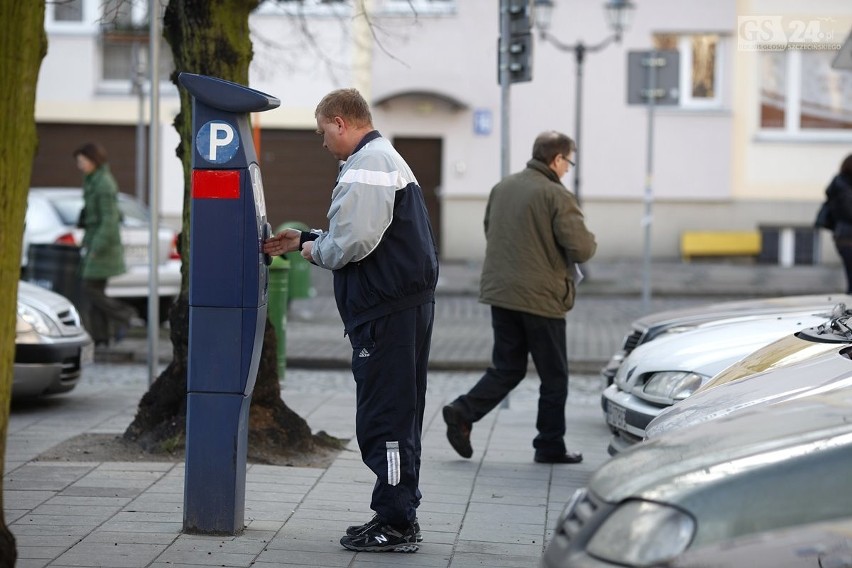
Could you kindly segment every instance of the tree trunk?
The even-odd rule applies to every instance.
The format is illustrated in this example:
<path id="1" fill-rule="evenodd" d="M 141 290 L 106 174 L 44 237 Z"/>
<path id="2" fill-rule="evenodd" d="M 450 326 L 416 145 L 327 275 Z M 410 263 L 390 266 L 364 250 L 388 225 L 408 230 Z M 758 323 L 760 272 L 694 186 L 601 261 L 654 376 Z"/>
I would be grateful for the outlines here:
<path id="1" fill-rule="evenodd" d="M 0 471 L 4 464 L 14 362 L 17 296 L 23 229 L 32 163 L 37 143 L 34 115 L 36 86 L 41 63 L 47 47 L 44 25 L 45 3 L 41 1 L 0 0 L 0 228 L 0 331 Z M 17 556 L 14 538 L 6 525 L 3 512 L 2 483 L 0 478 L 0 568 L 13 568 Z"/>
<path id="2" fill-rule="evenodd" d="M 185 184 L 182 229 L 182 283 L 180 296 L 170 310 L 171 339 L 173 346 L 173 360 L 142 398 L 136 417 L 125 433 L 125 439 L 138 442 L 146 451 L 156 452 L 169 451 L 183 446 L 185 435 L 188 338 L 188 240 L 190 220 L 191 130 L 191 96 L 180 87 L 181 109 L 174 122 L 181 140 L 176 153 L 183 163 Z M 258 5 L 258 0 L 170 0 L 164 18 L 164 34 L 172 49 L 176 72 L 171 81 L 177 84 L 177 70 L 217 77 L 242 84 L 248 84 L 248 70 L 252 55 L 248 26 L 249 13 Z M 275 331 L 267 320 L 258 374 L 251 405 L 249 429 L 249 457 L 267 454 L 274 451 L 284 456 L 310 452 L 321 448 L 340 447 L 339 442 L 322 434 L 313 436 L 307 423 L 284 404 L 280 396 L 280 385 L 277 373 Z"/>

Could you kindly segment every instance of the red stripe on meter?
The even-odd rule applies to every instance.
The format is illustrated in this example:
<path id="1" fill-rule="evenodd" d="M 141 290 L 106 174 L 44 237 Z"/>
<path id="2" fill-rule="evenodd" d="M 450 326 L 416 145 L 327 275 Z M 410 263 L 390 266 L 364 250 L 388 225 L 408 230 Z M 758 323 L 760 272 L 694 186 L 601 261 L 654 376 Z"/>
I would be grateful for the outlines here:
<path id="1" fill-rule="evenodd" d="M 193 170 L 192 174 L 191 191 L 192 198 L 203 199 L 238 199 L 240 196 L 240 170 Z"/>

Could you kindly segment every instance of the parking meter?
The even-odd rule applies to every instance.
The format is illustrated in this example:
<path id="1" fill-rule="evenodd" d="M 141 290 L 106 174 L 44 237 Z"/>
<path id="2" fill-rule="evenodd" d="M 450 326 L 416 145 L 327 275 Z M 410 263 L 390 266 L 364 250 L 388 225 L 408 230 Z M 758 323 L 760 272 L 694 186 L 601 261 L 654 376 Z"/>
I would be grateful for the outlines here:
<path id="1" fill-rule="evenodd" d="M 274 97 L 229 81 L 195 74 L 179 73 L 179 81 L 193 97 L 192 130 L 192 159 L 189 282 L 189 344 L 188 357 L 184 533 L 237 535 L 244 527 L 245 481 L 249 409 L 259 363 L 267 315 L 267 290 L 269 257 L 262 252 L 262 243 L 271 233 L 271 226 L 267 223 L 261 173 L 256 157 L 248 114 L 276 108 L 281 103 Z"/>

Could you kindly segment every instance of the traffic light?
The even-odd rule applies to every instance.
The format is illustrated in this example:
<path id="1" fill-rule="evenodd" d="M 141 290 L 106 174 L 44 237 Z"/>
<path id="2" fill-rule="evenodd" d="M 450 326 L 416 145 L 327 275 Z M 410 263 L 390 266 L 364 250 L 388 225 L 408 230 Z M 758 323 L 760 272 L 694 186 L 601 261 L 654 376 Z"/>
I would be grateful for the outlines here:
<path id="1" fill-rule="evenodd" d="M 501 81 L 501 70 L 503 63 L 504 50 L 502 36 L 508 28 L 509 36 L 505 46 L 506 54 L 506 63 L 508 70 L 509 83 L 532 81 L 532 54 L 531 13 L 530 0 L 501 0 L 501 17 L 500 38 L 498 42 L 498 85 Z"/>

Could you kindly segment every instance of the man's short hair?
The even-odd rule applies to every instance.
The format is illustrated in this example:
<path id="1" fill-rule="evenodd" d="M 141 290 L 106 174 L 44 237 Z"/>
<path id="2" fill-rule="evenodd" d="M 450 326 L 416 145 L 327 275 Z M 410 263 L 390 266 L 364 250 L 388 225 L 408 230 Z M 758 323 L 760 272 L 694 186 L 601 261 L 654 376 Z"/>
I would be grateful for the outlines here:
<path id="1" fill-rule="evenodd" d="M 561 133 L 554 131 L 548 131 L 539 135 L 536 139 L 533 147 L 532 158 L 549 165 L 553 159 L 558 155 L 568 156 L 576 150 L 576 143 L 569 137 Z"/>
<path id="2" fill-rule="evenodd" d="M 352 88 L 334 90 L 326 95 L 317 106 L 315 113 L 315 118 L 324 117 L 327 121 L 337 116 L 351 122 L 357 127 L 372 126 L 372 120 L 371 112 L 367 102 L 356 89 Z"/>

